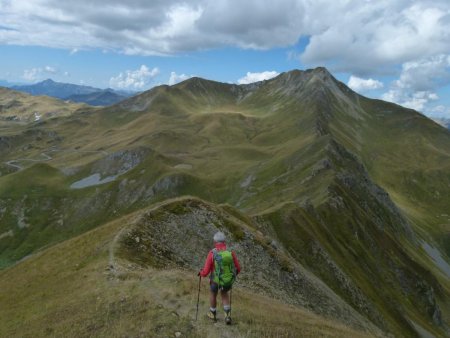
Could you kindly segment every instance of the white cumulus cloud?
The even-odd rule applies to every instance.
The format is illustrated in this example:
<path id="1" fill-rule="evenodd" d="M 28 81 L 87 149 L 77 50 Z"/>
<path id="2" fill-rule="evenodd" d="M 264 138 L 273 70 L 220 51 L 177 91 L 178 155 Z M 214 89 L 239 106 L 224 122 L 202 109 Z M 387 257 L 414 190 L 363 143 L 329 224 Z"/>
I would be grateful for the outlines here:
<path id="1" fill-rule="evenodd" d="M 54 67 L 48 65 L 44 67 L 37 67 L 29 69 L 25 69 L 23 73 L 22 78 L 26 80 L 27 81 L 35 81 L 43 79 L 43 77 L 53 74 L 57 74 L 58 70 Z"/>
<path id="2" fill-rule="evenodd" d="M 377 80 L 371 79 L 373 78 L 366 79 L 360 78 L 352 75 L 349 79 L 348 83 L 347 83 L 350 88 L 357 92 L 361 92 L 383 88 L 383 83 Z"/>
<path id="3" fill-rule="evenodd" d="M 58 72 L 57 69 L 51 66 L 45 66 L 43 70 L 43 71 L 47 73 L 54 74 Z"/>
<path id="4" fill-rule="evenodd" d="M 33 69 L 28 69 L 24 70 L 23 77 L 22 75 L 23 79 L 24 79 L 28 81 L 33 81 L 37 80 L 38 77 L 41 72 L 40 68 L 31 68 Z"/>
<path id="5" fill-rule="evenodd" d="M 119 73 L 116 77 L 111 77 L 109 82 L 111 87 L 120 89 L 124 89 L 141 90 L 145 87 L 149 85 L 152 79 L 156 77 L 159 73 L 159 69 L 156 67 L 152 69 L 149 68 L 145 65 L 141 65 L 140 69 L 134 70 L 128 70 L 124 72 Z"/>
<path id="6" fill-rule="evenodd" d="M 257 73 L 259 72 L 254 73 L 250 72 L 247 72 L 246 76 L 242 77 L 243 78 L 238 79 L 237 83 L 240 84 L 247 84 L 251 83 L 270 79 L 278 75 L 279 75 L 279 73 L 275 71 L 266 71 Z"/>
<path id="7" fill-rule="evenodd" d="M 450 107 L 449 107 L 442 105 L 436 105 L 438 106 L 431 107 L 427 110 L 426 115 L 433 118 L 442 119 L 448 119 L 450 123 Z"/>
<path id="8" fill-rule="evenodd" d="M 428 1 L 424 0 L 409 1 L 395 0 L 382 0 L 378 1 L 340 1 L 330 2 L 324 7 L 325 1 L 316 1 L 311 7 L 318 9 L 322 6 L 322 12 L 312 10 L 307 13 L 307 21 L 310 21 L 310 40 L 304 52 L 301 56 L 302 61 L 311 65 L 333 65 L 334 69 L 351 72 L 358 75 L 365 75 L 384 71 L 389 67 L 443 53 L 450 53 L 450 35 L 446 33 L 450 30 L 450 23 L 448 19 L 450 11 L 450 2 L 441 0 Z"/>
<path id="9" fill-rule="evenodd" d="M 439 98 L 436 92 L 437 89 L 450 83 L 450 55 L 439 55 L 415 61 L 408 62 L 403 64 L 401 73 L 399 79 L 393 82 L 388 92 L 382 94 L 382 99 L 396 103 L 417 110 L 427 113 L 429 110 L 429 103 L 438 100 Z"/>
<path id="10" fill-rule="evenodd" d="M 437 94 L 429 91 L 410 92 L 396 89 L 392 89 L 382 95 L 382 99 L 388 101 L 392 102 L 397 103 L 405 107 L 413 109 L 419 111 L 424 112 L 428 103 L 437 100 L 438 98 Z"/>
<path id="11" fill-rule="evenodd" d="M 179 75 L 175 73 L 177 72 L 171 72 L 168 83 L 169 85 L 173 85 L 177 83 L 181 82 L 190 78 L 194 76 L 191 75 L 191 76 L 185 74 L 181 74 Z"/>
<path id="12" fill-rule="evenodd" d="M 376 1 L 282 0 L 277 1 L 261 0 L 219 0 L 215 1 L 201 0 L 146 1 L 142 0 L 123 1 L 117 0 L 106 2 L 99 0 L 16 0 L 0 2 L 0 21 L 4 28 L 0 30 L 0 43 L 22 45 L 36 45 L 68 49 L 72 52 L 93 48 L 139 55 L 170 54 L 230 46 L 255 49 L 295 46 L 300 38 L 307 38 L 306 50 L 299 52 L 302 62 L 308 66 L 322 65 L 364 76 L 378 72 L 385 68 L 439 54 L 450 54 L 450 2 L 446 0 L 380 0 Z"/>

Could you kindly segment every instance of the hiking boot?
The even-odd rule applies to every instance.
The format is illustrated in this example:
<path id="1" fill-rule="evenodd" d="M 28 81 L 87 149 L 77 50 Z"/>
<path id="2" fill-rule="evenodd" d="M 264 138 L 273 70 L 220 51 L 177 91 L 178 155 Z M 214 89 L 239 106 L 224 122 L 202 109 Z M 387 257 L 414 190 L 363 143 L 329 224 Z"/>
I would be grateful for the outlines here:
<path id="1" fill-rule="evenodd" d="M 231 325 L 232 321 L 231 317 L 229 312 L 227 312 L 225 318 L 225 322 L 227 325 Z"/>
<path id="2" fill-rule="evenodd" d="M 209 319 L 210 317 L 210 319 L 214 321 L 218 320 L 216 318 L 216 311 L 212 311 L 210 309 L 207 315 Z"/>

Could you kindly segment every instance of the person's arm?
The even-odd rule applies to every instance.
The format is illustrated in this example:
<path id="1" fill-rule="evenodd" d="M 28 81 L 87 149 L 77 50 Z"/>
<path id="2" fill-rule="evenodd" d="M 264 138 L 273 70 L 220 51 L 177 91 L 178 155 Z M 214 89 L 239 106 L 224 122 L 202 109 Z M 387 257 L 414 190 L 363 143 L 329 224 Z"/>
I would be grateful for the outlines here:
<path id="1" fill-rule="evenodd" d="M 239 274 L 241 270 L 241 268 L 238 260 L 236 255 L 234 251 L 232 251 L 232 255 L 233 259 L 237 274 Z"/>
<path id="2" fill-rule="evenodd" d="M 205 277 L 211 272 L 212 268 L 213 260 L 213 256 L 212 251 L 210 251 L 206 259 L 203 269 L 199 270 L 201 271 L 199 272 L 201 277 Z"/>

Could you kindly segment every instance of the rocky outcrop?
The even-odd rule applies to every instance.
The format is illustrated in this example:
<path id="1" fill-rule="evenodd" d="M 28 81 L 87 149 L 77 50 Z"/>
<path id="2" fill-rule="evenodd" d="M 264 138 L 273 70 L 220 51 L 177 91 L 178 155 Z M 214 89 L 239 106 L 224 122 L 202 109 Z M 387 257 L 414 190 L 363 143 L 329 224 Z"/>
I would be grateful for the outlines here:
<path id="1" fill-rule="evenodd" d="M 139 165 L 142 161 L 148 157 L 153 156 L 155 152 L 151 148 L 147 148 L 139 147 L 141 148 L 130 149 L 118 151 L 108 155 L 94 163 L 91 168 L 91 173 L 100 173 L 102 177 L 120 175 L 125 173 L 129 171 Z"/>
<path id="2" fill-rule="evenodd" d="M 380 331 L 376 327 L 357 312 L 317 278 L 291 257 L 283 247 L 275 242 L 271 237 L 255 229 L 256 224 L 247 224 L 221 208 L 197 199 L 187 198 L 168 203 L 145 213 L 136 219 L 132 225 L 122 232 L 116 252 L 117 256 L 126 261 L 120 266 L 113 267 L 118 270 L 131 268 L 127 261 L 140 267 L 153 266 L 162 268 L 173 267 L 181 267 L 196 271 L 203 265 L 206 255 L 211 248 L 213 234 L 220 230 L 224 232 L 229 240 L 230 246 L 237 254 L 242 265 L 243 272 L 238 278 L 238 285 L 279 299 L 287 303 L 308 308 L 322 315 L 336 318 L 349 325 L 375 333 Z"/>

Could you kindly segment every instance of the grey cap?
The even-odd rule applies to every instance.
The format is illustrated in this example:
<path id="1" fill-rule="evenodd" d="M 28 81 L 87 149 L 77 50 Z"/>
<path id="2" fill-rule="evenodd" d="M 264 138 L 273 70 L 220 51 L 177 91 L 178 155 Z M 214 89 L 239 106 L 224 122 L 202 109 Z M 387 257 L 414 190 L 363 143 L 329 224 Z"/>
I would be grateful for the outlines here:
<path id="1" fill-rule="evenodd" d="M 215 234 L 213 237 L 214 242 L 225 242 L 225 236 L 223 232 L 220 231 L 216 233 Z"/>

